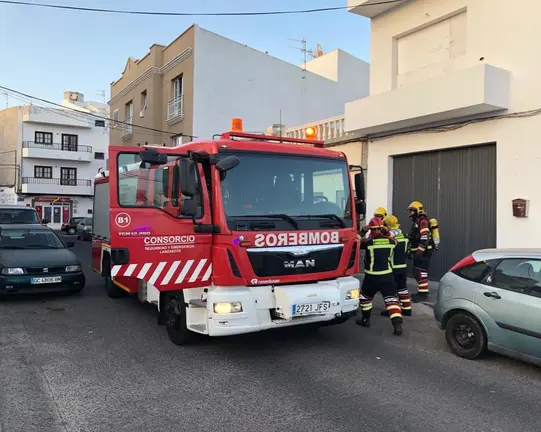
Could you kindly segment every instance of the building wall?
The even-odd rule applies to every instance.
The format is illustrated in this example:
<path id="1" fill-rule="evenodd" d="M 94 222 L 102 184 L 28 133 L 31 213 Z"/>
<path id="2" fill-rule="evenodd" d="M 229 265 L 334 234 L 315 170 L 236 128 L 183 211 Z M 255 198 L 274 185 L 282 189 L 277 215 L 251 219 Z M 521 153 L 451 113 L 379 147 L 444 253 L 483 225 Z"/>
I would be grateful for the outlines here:
<path id="1" fill-rule="evenodd" d="M 368 78 L 368 65 L 360 60 L 341 52 L 337 52 L 338 66 L 333 66 L 332 58 L 318 58 L 313 61 L 321 64 L 319 68 L 314 65 L 314 71 L 327 75 L 330 79 L 286 62 L 196 26 L 195 41 L 194 67 L 195 83 L 194 118 L 193 133 L 200 139 L 209 139 L 214 134 L 230 130 L 232 117 L 243 118 L 245 131 L 264 132 L 271 123 L 280 123 L 290 125 L 302 124 L 342 114 L 344 110 L 344 102 L 367 96 Z M 342 72 L 342 63 L 353 67 L 353 80 L 349 72 Z M 329 62 L 324 68 L 321 62 Z M 338 76 L 338 81 L 332 80 Z"/>
<path id="2" fill-rule="evenodd" d="M 17 184 L 18 174 L 19 156 L 17 143 L 21 141 L 20 137 L 21 131 L 21 122 L 22 114 L 21 107 L 14 107 L 0 110 L 0 186 L 14 186 Z"/>
<path id="3" fill-rule="evenodd" d="M 469 125 L 454 131 L 435 134 L 420 134 L 401 135 L 370 143 L 368 155 L 368 173 L 367 192 L 368 214 L 372 214 L 376 207 L 385 203 L 392 213 L 392 155 L 402 154 L 486 143 L 496 141 L 497 161 L 497 247 L 539 247 L 541 240 L 541 232 L 536 228 L 541 217 L 541 197 L 538 186 L 538 171 L 541 164 L 541 153 L 537 138 L 541 133 L 541 123 L 538 117 L 528 118 L 498 120 Z M 524 198 L 530 201 L 529 217 L 524 219 L 512 217 L 512 200 L 516 198 Z M 475 206 L 467 211 L 476 212 Z M 442 238 L 446 234 L 442 226 Z"/>
<path id="4" fill-rule="evenodd" d="M 118 109 L 120 122 L 125 120 L 125 106 L 129 101 L 133 101 L 133 115 L 132 124 L 158 130 L 158 132 L 141 128 L 133 127 L 133 136 L 128 139 L 123 139 L 123 125 L 111 128 L 110 145 L 160 144 L 173 145 L 172 136 L 182 133 L 192 135 L 193 99 L 193 67 L 194 25 L 166 46 L 155 44 L 151 46 L 148 54 L 140 60 L 128 59 L 124 71 L 119 79 L 111 83 L 110 116 L 113 120 L 114 111 Z M 171 97 L 171 80 L 181 74 L 183 75 L 184 109 L 184 120 L 171 125 L 167 124 L 167 105 Z M 147 108 L 143 112 L 142 95 L 143 90 L 147 92 Z M 181 53 L 185 53 L 181 61 L 175 60 Z"/>

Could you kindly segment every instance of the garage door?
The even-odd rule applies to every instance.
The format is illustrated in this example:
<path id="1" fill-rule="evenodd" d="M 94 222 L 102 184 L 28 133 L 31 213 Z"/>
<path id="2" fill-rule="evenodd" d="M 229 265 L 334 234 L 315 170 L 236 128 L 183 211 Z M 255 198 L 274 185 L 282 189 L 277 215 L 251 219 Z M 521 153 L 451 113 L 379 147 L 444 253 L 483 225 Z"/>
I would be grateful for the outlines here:
<path id="1" fill-rule="evenodd" d="M 441 235 L 441 243 L 439 251 L 433 254 L 429 279 L 437 280 L 458 261 L 477 249 L 496 247 L 496 144 L 487 144 L 441 151 L 420 153 L 397 156 L 393 158 L 393 212 L 400 220 L 404 231 L 409 231 L 411 224 L 407 216 L 406 208 L 411 201 L 418 200 L 424 204 L 428 216 L 438 219 Z"/>

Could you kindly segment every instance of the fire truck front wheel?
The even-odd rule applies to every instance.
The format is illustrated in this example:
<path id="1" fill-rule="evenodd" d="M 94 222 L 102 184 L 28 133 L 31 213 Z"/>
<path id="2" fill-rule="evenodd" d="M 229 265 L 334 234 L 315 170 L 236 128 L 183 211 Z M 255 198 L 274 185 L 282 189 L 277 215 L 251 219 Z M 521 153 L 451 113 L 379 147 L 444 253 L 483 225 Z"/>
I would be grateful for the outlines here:
<path id="1" fill-rule="evenodd" d="M 125 291 L 124 291 L 112 282 L 112 280 L 110 276 L 106 276 L 105 278 L 104 276 L 104 284 L 106 293 L 109 298 L 117 298 L 121 297 L 125 295 Z"/>
<path id="2" fill-rule="evenodd" d="M 164 319 L 167 332 L 169 339 L 175 344 L 179 346 L 187 345 L 195 342 L 198 338 L 198 334 L 191 331 L 187 328 L 186 307 L 182 294 L 175 294 L 171 293 L 166 295 L 165 302 Z"/>

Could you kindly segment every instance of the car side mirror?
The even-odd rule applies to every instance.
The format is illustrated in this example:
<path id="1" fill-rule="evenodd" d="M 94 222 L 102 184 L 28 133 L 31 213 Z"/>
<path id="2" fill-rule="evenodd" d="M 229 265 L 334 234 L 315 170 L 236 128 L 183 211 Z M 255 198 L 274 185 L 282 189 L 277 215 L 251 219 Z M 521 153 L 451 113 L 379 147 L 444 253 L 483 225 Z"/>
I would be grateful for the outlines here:
<path id="1" fill-rule="evenodd" d="M 196 179 L 195 172 L 196 164 L 194 161 L 187 159 L 180 159 L 177 163 L 178 165 L 180 188 L 182 195 L 192 198 L 196 195 Z"/>
<path id="2" fill-rule="evenodd" d="M 50 220 L 46 218 L 45 218 L 41 220 L 41 224 L 46 225 L 51 222 L 50 221 Z"/>
<path id="3" fill-rule="evenodd" d="M 72 241 L 69 241 L 65 242 L 66 249 L 67 248 L 71 248 L 75 247 L 75 243 Z"/>

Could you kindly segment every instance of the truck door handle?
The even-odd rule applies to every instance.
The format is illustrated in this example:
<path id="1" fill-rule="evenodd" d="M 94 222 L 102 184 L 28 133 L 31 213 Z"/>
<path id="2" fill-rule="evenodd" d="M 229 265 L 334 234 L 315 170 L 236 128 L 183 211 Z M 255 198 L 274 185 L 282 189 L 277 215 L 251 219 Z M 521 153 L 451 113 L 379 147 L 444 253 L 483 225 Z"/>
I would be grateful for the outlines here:
<path id="1" fill-rule="evenodd" d="M 486 297 L 490 297 L 496 299 L 501 299 L 501 296 L 495 292 L 484 292 L 484 294 Z"/>

